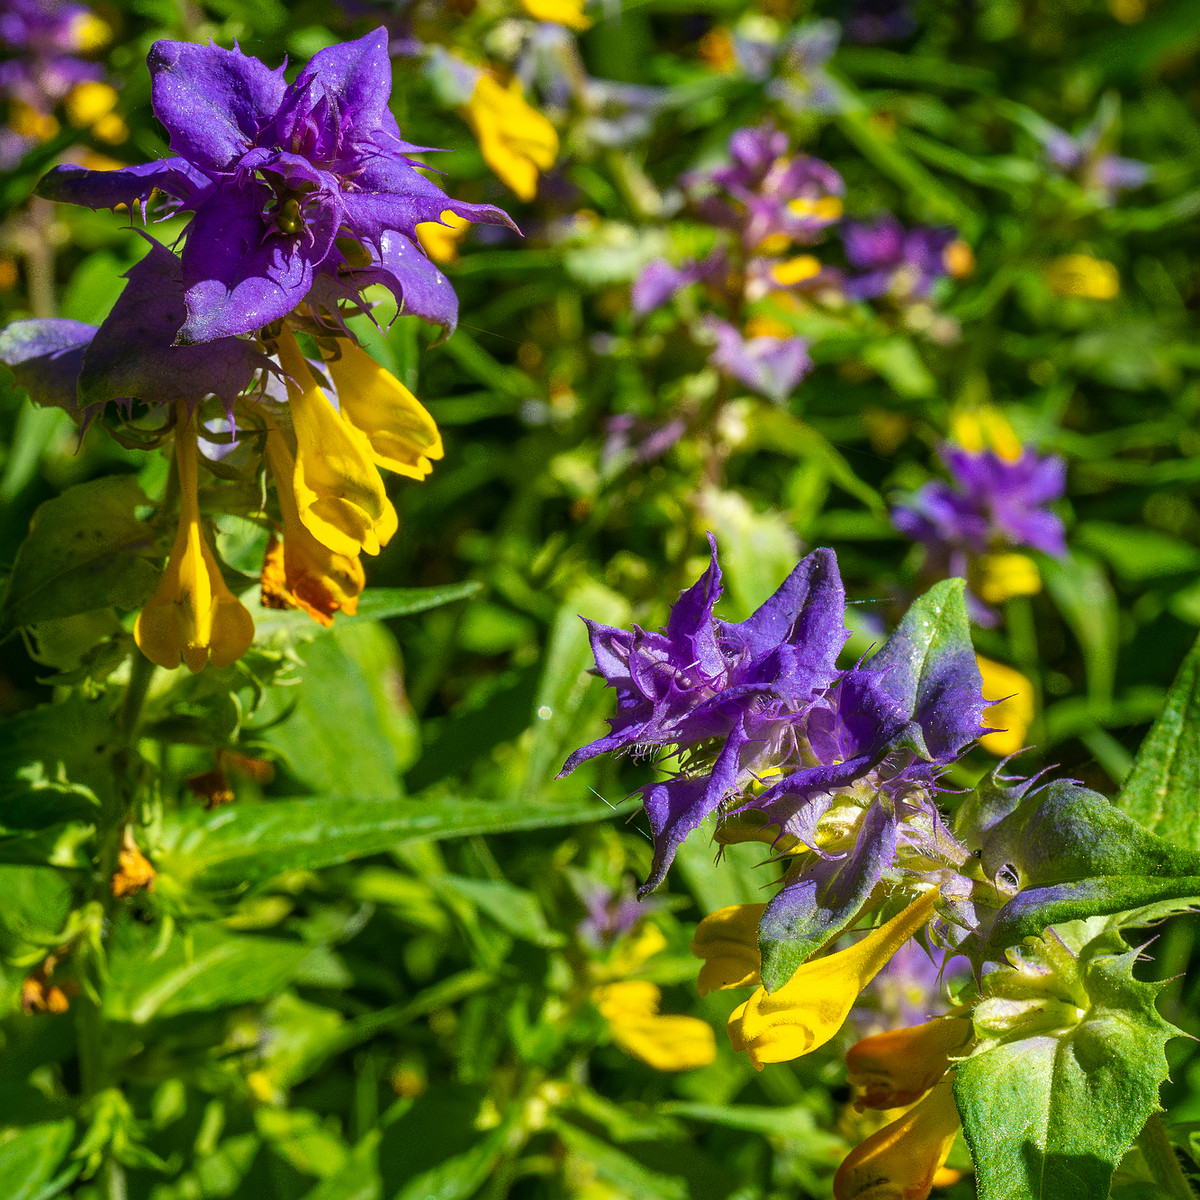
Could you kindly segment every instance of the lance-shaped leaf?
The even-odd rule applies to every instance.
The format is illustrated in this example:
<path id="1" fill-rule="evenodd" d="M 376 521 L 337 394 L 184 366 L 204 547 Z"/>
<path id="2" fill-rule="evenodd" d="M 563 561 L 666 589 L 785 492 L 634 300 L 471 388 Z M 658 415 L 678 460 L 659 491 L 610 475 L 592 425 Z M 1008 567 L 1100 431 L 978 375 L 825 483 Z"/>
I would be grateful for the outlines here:
<path id="1" fill-rule="evenodd" d="M 0 609 L 0 639 L 25 624 L 111 607 L 129 610 L 138 607 L 151 595 L 159 572 L 146 556 L 155 550 L 154 529 L 137 517 L 136 508 L 149 503 L 132 476 L 110 476 L 74 486 L 36 509 L 28 535 L 18 551 Z"/>
<path id="2" fill-rule="evenodd" d="M 1113 927 L 1093 921 L 1076 929 L 1102 932 L 1074 955 L 1050 929 L 1034 972 L 1023 972 L 1020 959 L 984 981 L 985 1000 L 975 1010 L 981 1050 L 958 1067 L 954 1091 L 976 1167 L 979 1200 L 1106 1200 L 1115 1167 L 1159 1102 L 1158 1088 L 1168 1074 L 1164 1043 L 1178 1032 L 1158 1015 L 1154 998 L 1162 985 L 1139 982 L 1132 974 L 1138 951 L 1126 949 Z"/>
<path id="3" fill-rule="evenodd" d="M 1168 694 L 1164 709 L 1141 745 L 1133 766 L 1115 803 L 1142 825 L 1163 837 L 1190 849 L 1200 851 L 1200 643 L 1199 639 L 1184 661 Z"/>

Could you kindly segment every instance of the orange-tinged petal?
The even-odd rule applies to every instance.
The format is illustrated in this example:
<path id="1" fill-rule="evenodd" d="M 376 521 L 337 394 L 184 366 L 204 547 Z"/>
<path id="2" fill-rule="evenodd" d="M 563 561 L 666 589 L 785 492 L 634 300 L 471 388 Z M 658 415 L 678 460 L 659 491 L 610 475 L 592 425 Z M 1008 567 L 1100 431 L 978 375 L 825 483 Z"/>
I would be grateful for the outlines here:
<path id="1" fill-rule="evenodd" d="M 758 941 L 758 924 L 767 905 L 763 904 L 729 905 L 703 918 L 698 925 L 691 946 L 691 953 L 704 960 L 698 976 L 698 991 L 702 997 L 714 990 L 761 984 L 761 962 Z"/>
<path id="2" fill-rule="evenodd" d="M 147 659 L 170 670 L 179 666 L 181 659 L 194 674 L 210 661 L 217 666 L 227 666 L 245 654 L 254 637 L 253 617 L 227 587 L 201 528 L 198 495 L 198 456 L 195 424 L 187 418 L 186 406 L 181 405 L 176 447 L 181 503 L 179 524 L 168 562 L 159 586 L 138 617 L 134 629 L 135 640 Z"/>
<path id="3" fill-rule="evenodd" d="M 425 478 L 432 470 L 430 459 L 440 459 L 444 452 L 441 438 L 435 422 L 428 412 L 404 385 L 363 350 L 352 343 L 340 342 L 341 355 L 325 364 L 337 389 L 343 417 L 367 436 L 377 465 L 417 480 Z"/>
<path id="4" fill-rule="evenodd" d="M 658 1010 L 662 992 L 657 986 L 647 981 L 630 980 L 608 984 L 594 989 L 593 999 L 608 1022 L 615 1042 L 630 1055 L 658 1070 L 681 1071 L 706 1065 L 714 1060 L 716 1053 L 715 1035 L 711 1027 L 700 1019 L 683 1015 L 661 1015 Z"/>
<path id="5" fill-rule="evenodd" d="M 838 1032 L 862 989 L 886 964 L 903 943 L 929 920 L 939 895 L 936 888 L 918 898 L 892 920 L 871 931 L 847 949 L 802 964 L 787 983 L 770 994 L 762 986 L 729 1018 L 728 1031 L 734 1050 L 745 1050 L 756 1069 L 769 1062 L 791 1061 L 825 1044 Z"/>
<path id="6" fill-rule="evenodd" d="M 301 521 L 317 540 L 335 552 L 352 558 L 362 551 L 375 555 L 395 532 L 399 520 L 385 492 L 367 436 L 338 413 L 318 385 L 290 330 L 285 327 L 278 340 L 279 360 L 288 377 L 289 410 L 297 443 L 293 488 Z"/>
<path id="7" fill-rule="evenodd" d="M 924 1200 L 929 1196 L 935 1176 L 944 1163 L 954 1142 L 960 1123 L 949 1080 L 937 1085 L 916 1105 L 898 1119 L 869 1137 L 848 1155 L 835 1176 L 833 1188 L 835 1200 Z"/>
<path id="8" fill-rule="evenodd" d="M 857 1106 L 885 1109 L 910 1105 L 941 1079 L 949 1068 L 949 1055 L 967 1045 L 973 1029 L 970 1019 L 958 1017 L 942 1017 L 920 1025 L 885 1032 L 863 1038 L 847 1051 L 846 1060 L 851 1082 L 859 1089 Z"/>
<path id="9" fill-rule="evenodd" d="M 281 431 L 271 427 L 267 437 L 267 454 L 275 480 L 283 524 L 283 541 L 272 538 L 265 555 L 261 580 L 263 605 L 267 607 L 300 607 L 321 624 L 331 626 L 334 612 L 354 613 L 366 580 L 360 557 L 333 551 L 313 537 L 300 518 L 293 490 L 294 461 Z"/>

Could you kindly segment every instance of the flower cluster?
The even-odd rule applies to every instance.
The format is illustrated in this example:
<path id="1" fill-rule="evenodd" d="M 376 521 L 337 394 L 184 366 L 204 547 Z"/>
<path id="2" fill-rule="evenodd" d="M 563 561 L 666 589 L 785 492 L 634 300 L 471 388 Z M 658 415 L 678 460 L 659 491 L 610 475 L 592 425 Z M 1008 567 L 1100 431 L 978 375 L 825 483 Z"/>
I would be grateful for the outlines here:
<path id="1" fill-rule="evenodd" d="M 709 568 L 678 600 L 662 633 L 588 625 L 598 672 L 617 692 L 617 711 L 608 734 L 572 754 L 563 773 L 602 753 L 672 756 L 676 766 L 641 792 L 654 839 L 653 864 L 643 894 L 661 883 L 682 838 L 715 816 L 718 840 L 765 839 L 789 862 L 779 892 L 760 914 L 759 933 L 765 956 L 764 978 L 773 989 L 792 968 L 831 941 L 859 916 L 880 883 L 911 892 L 946 883 L 949 899 L 959 898 L 950 880 L 969 855 L 945 828 L 933 797 L 938 774 L 980 735 L 984 701 L 958 584 L 943 583 L 915 605 L 888 643 L 870 659 L 847 670 L 835 665 L 845 639 L 843 590 L 834 553 L 819 549 L 800 562 L 775 595 L 740 625 L 723 622 L 712 615 L 722 588 L 714 541 Z M 939 622 L 954 633 L 929 645 L 929 627 Z"/>
<path id="2" fill-rule="evenodd" d="M 61 107 L 73 128 L 89 128 L 102 142 L 119 143 L 129 134 L 123 120 L 113 112 L 118 94 L 106 80 L 103 66 L 84 57 L 102 48 L 110 39 L 111 29 L 85 5 L 66 0 L 9 0 L 0 12 L 0 94 L 8 103 L 6 123 L 0 130 L 0 166 L 11 169 L 31 146 L 54 137 L 60 128 L 56 112 Z"/>
<path id="3" fill-rule="evenodd" d="M 953 482 L 933 481 L 903 499 L 892 509 L 892 520 L 897 530 L 926 547 L 925 571 L 933 577 L 959 576 L 969 579 L 976 602 L 973 614 L 980 623 L 995 624 L 995 617 L 988 607 L 1014 596 L 1036 594 L 1042 586 L 1036 563 L 1018 550 L 1029 548 L 1057 558 L 1065 555 L 1065 531 L 1061 519 L 1043 506 L 1065 494 L 1065 462 L 1056 455 L 1040 455 L 1019 442 L 999 412 L 987 410 L 960 418 L 955 429 L 956 443 L 947 442 L 938 451 Z"/>
<path id="4" fill-rule="evenodd" d="M 451 200 L 419 171 L 389 109 L 390 68 L 383 28 L 357 40 L 320 51 L 292 82 L 241 52 L 174 42 L 157 42 L 149 56 L 155 113 L 167 128 L 176 157 L 112 172 L 59 166 L 40 185 L 42 195 L 95 207 L 144 206 L 157 194 L 194 213 L 180 258 L 158 244 L 129 273 L 125 291 L 101 327 L 55 319 L 18 322 L 3 335 L 0 356 L 35 397 L 90 416 L 105 401 L 166 407 L 174 448 L 179 501 L 178 528 L 160 585 L 139 616 L 134 634 L 145 655 L 163 667 L 228 665 L 244 653 L 254 636 L 252 616 L 226 584 L 204 531 L 198 469 L 202 457 L 249 458 L 252 473 L 263 457 L 275 482 L 276 512 L 257 514 L 274 531 L 261 574 L 264 605 L 297 606 L 327 624 L 338 609 L 353 613 L 365 581 L 360 554 L 377 555 L 397 530 L 397 514 L 384 489 L 379 468 L 422 480 L 443 451 L 436 425 L 414 396 L 358 346 L 345 328 L 344 306 L 361 309 L 360 288 L 379 282 L 392 291 L 401 309 L 452 329 L 458 304 L 449 282 L 417 246 L 418 227 L 447 211 L 467 220 L 512 224 L 499 209 Z M 224 418 L 206 416 L 218 402 Z"/>

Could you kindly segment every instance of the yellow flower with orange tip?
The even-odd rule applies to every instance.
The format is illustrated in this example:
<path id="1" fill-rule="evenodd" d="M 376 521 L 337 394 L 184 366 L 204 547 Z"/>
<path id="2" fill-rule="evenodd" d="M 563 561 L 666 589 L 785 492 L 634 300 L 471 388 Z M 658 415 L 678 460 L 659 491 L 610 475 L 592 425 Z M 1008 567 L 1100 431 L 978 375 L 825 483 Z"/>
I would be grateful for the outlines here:
<path id="1" fill-rule="evenodd" d="M 1036 562 L 1027 555 L 1011 552 L 985 555 L 972 562 L 969 569 L 969 581 L 972 591 L 988 605 L 1001 604 L 1014 597 L 1036 595 L 1042 591 L 1042 581 Z"/>
<path id="2" fill-rule="evenodd" d="M 368 436 L 335 410 L 316 380 L 291 331 L 285 326 L 277 340 L 279 360 L 287 378 L 288 407 L 297 444 L 293 486 L 300 521 L 321 544 L 346 557 L 355 557 L 362 551 L 376 555 L 398 529 L 398 518 L 375 465 L 375 456 Z"/>
<path id="3" fill-rule="evenodd" d="M 440 221 L 425 221 L 416 225 L 417 238 L 430 259 L 438 263 L 448 263 L 454 261 L 458 254 L 458 245 L 471 226 L 469 221 L 450 210 L 440 213 Z"/>
<path id="4" fill-rule="evenodd" d="M 990 704 L 984 711 L 984 722 L 997 730 L 980 738 L 980 745 L 991 753 L 1003 757 L 1013 754 L 1024 748 L 1026 736 L 1035 716 L 1035 695 L 1032 683 L 1019 671 L 981 656 L 976 656 L 983 683 L 983 696 Z"/>
<path id="5" fill-rule="evenodd" d="M 424 479 L 432 470 L 431 459 L 440 459 L 444 452 L 441 437 L 433 418 L 405 386 L 354 343 L 339 339 L 339 353 L 325 362 L 337 391 L 342 416 L 366 436 L 376 465 L 417 480 Z"/>
<path id="6" fill-rule="evenodd" d="M 885 1109 L 910 1105 L 939 1081 L 950 1067 L 950 1054 L 966 1047 L 972 1035 L 972 1022 L 965 1017 L 946 1016 L 915 1026 L 882 1032 L 863 1038 L 847 1051 L 846 1060 L 850 1081 L 859 1092 L 856 1106 Z"/>
<path id="7" fill-rule="evenodd" d="M 615 1042 L 629 1054 L 657 1070 L 680 1071 L 707 1065 L 715 1059 L 716 1051 L 714 1031 L 706 1022 L 690 1016 L 660 1014 L 661 989 L 649 981 L 627 980 L 601 985 L 593 990 L 592 997 L 598 1009 L 608 1022 Z"/>
<path id="8" fill-rule="evenodd" d="M 706 916 L 699 922 L 691 946 L 691 953 L 704 960 L 698 979 L 698 992 L 703 997 L 715 990 L 746 986 L 757 986 L 760 982 L 761 961 L 758 943 L 758 927 L 766 904 L 744 904 L 724 907 Z"/>
<path id="9" fill-rule="evenodd" d="M 261 579 L 263 606 L 270 608 L 299 607 L 322 625 L 331 626 L 334 612 L 356 613 L 359 596 L 365 585 L 365 576 L 360 558 L 335 552 L 317 540 L 301 522 L 293 489 L 295 463 L 282 432 L 276 427 L 270 427 L 267 436 L 267 455 L 275 481 L 283 527 L 283 539 L 272 538 L 265 555 Z"/>
<path id="10" fill-rule="evenodd" d="M 925 1200 L 954 1143 L 960 1124 L 950 1080 L 937 1084 L 915 1105 L 896 1120 L 866 1139 L 848 1155 L 835 1175 L 833 1189 L 835 1200 Z"/>
<path id="11" fill-rule="evenodd" d="M 189 416 L 186 404 L 177 404 L 178 423 L 174 440 L 180 491 L 180 518 L 177 532 L 160 585 L 137 618 L 134 634 L 138 647 L 151 662 L 168 669 L 177 668 L 182 660 L 193 673 L 201 671 L 210 660 L 215 666 L 228 666 L 248 650 L 254 635 L 253 617 L 228 588 L 202 532 L 198 494 L 198 454 L 196 421 Z"/>
<path id="12" fill-rule="evenodd" d="M 785 985 L 770 993 L 761 987 L 729 1017 L 728 1032 L 735 1050 L 745 1050 L 757 1070 L 766 1063 L 795 1060 L 829 1041 L 842 1026 L 860 992 L 887 963 L 899 947 L 931 918 L 939 893 L 935 888 L 921 895 L 892 920 L 871 931 L 847 949 L 803 963 Z"/>
<path id="13" fill-rule="evenodd" d="M 474 91 L 463 112 L 479 143 L 484 160 L 500 179 L 525 201 L 532 200 L 536 194 L 539 174 L 552 166 L 558 154 L 559 142 L 557 132 L 544 116 L 526 102 L 519 81 L 514 79 L 505 87 L 485 71 L 479 75 Z"/>
<path id="14" fill-rule="evenodd" d="M 591 27 L 592 21 L 584 14 L 585 0 L 520 0 L 522 9 L 530 16 L 537 20 L 558 23 L 583 32 Z"/>

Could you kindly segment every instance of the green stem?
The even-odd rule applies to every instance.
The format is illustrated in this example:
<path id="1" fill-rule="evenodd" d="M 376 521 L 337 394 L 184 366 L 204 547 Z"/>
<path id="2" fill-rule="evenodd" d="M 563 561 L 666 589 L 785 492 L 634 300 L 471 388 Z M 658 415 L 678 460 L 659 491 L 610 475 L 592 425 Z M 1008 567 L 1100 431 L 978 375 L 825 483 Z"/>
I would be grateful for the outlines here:
<path id="1" fill-rule="evenodd" d="M 1196 1200 L 1196 1194 L 1184 1173 L 1174 1149 L 1169 1140 L 1161 1114 L 1155 1113 L 1148 1120 L 1137 1140 L 1140 1149 L 1152 1175 L 1162 1194 L 1168 1200 Z"/>

